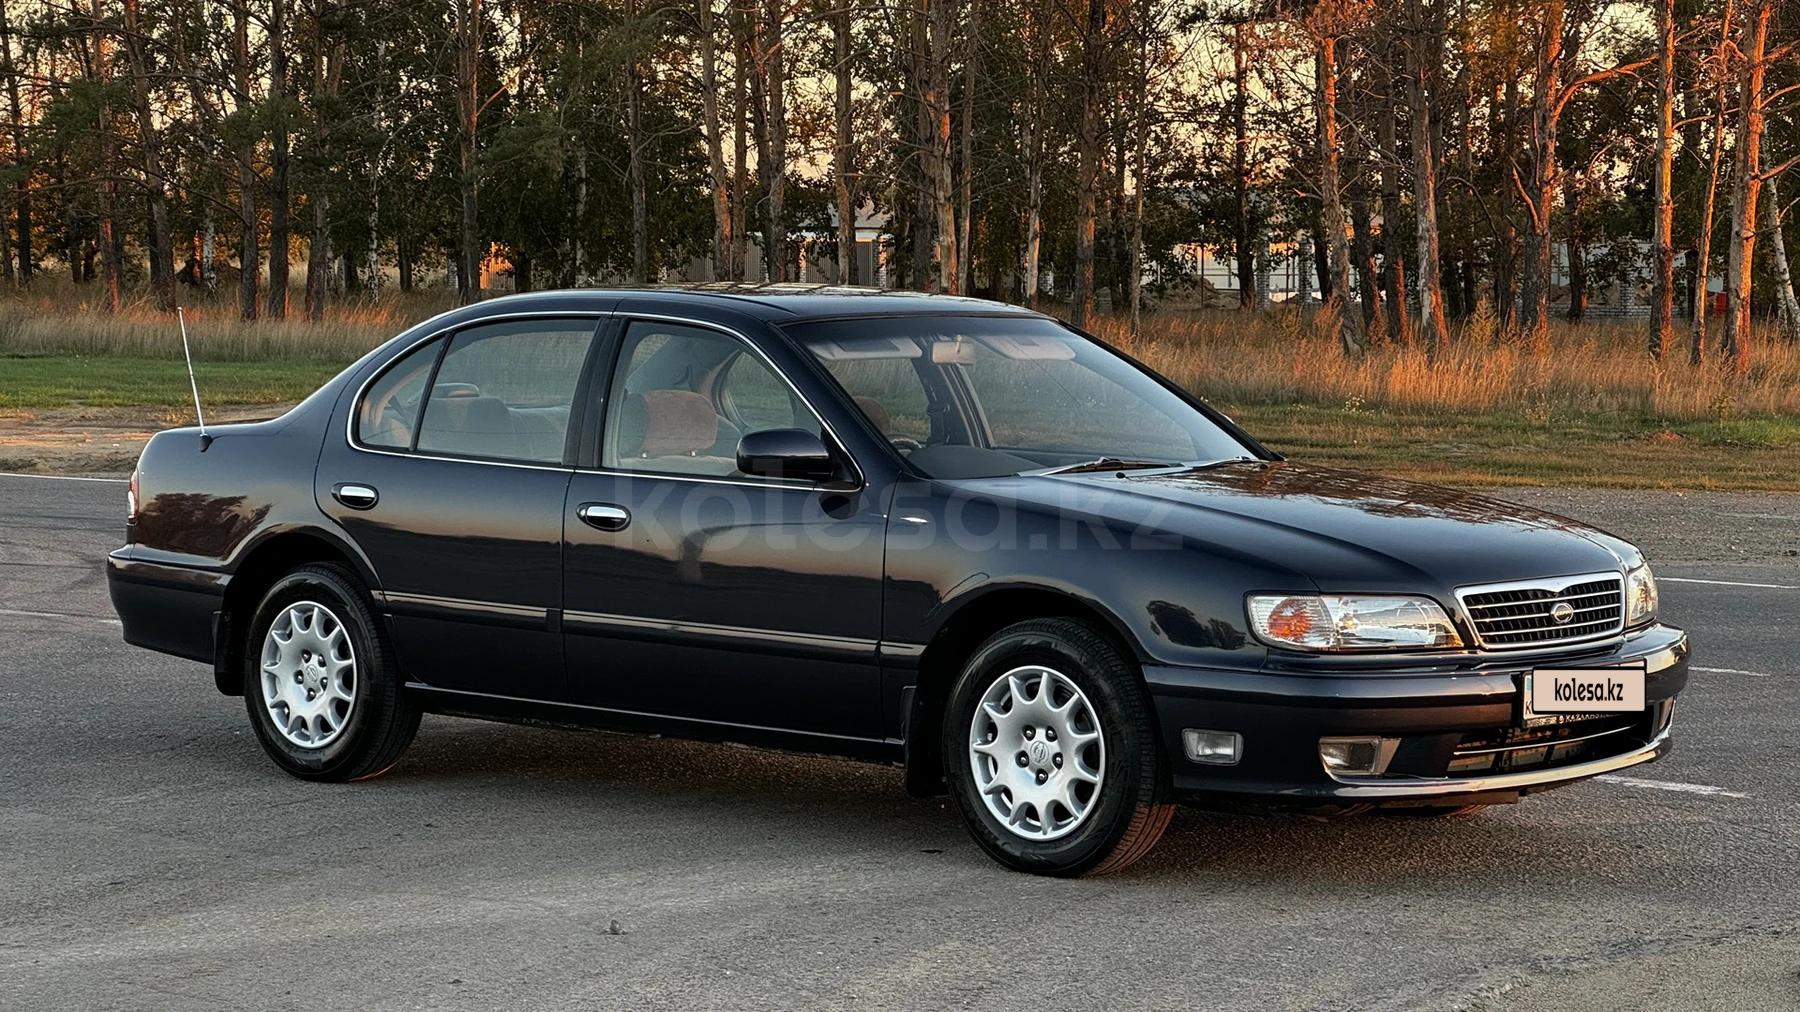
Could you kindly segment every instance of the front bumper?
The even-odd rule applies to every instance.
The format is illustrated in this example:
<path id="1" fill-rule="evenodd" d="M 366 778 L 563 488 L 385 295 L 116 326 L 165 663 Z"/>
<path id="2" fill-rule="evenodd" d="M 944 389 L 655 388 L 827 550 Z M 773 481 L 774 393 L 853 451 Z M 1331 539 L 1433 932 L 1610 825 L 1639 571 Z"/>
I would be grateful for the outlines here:
<path id="1" fill-rule="evenodd" d="M 1343 671 L 1235 671 L 1169 666 L 1145 667 L 1177 795 L 1186 797 L 1233 796 L 1311 804 L 1417 804 L 1504 801 L 1655 760 L 1670 752 L 1673 702 L 1687 682 L 1689 646 L 1685 632 L 1657 624 L 1604 647 L 1529 657 L 1486 654 L 1436 660 L 1415 666 Z M 1543 730 L 1519 730 L 1522 679 L 1533 667 L 1626 665 L 1645 663 L 1647 711 Z M 1333 776 L 1319 759 L 1319 738 L 1366 735 L 1401 740 L 1394 761 L 1382 776 Z M 1181 732 L 1190 728 L 1238 732 L 1243 750 L 1235 766 L 1204 765 L 1186 759 Z"/>

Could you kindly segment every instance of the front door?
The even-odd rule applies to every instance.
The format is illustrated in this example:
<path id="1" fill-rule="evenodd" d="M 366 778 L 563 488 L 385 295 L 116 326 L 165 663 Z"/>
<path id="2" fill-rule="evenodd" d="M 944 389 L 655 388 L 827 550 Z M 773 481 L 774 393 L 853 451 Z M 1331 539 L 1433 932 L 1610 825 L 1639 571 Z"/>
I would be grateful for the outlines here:
<path id="1" fill-rule="evenodd" d="M 350 408 L 349 439 L 328 439 L 317 475 L 317 501 L 366 554 L 379 579 L 381 603 L 391 617 L 401 663 L 408 678 L 442 688 L 554 701 L 563 697 L 561 645 L 553 620 L 561 601 L 562 514 L 572 465 L 569 416 L 597 326 L 593 318 L 515 319 L 474 325 L 420 344 L 379 374 Z"/>
<path id="2" fill-rule="evenodd" d="M 738 336 L 698 326 L 639 320 L 627 324 L 602 415 L 598 470 L 578 470 L 571 480 L 565 515 L 565 645 L 570 694 L 578 702 L 619 711 L 670 716 L 696 722 L 693 731 L 731 737 L 730 726 L 879 739 L 880 674 L 878 660 L 884 517 L 867 491 L 834 491 L 812 484 L 747 477 L 735 468 L 736 441 L 746 432 L 780 428 L 823 429 L 816 414 L 758 351 Z"/>

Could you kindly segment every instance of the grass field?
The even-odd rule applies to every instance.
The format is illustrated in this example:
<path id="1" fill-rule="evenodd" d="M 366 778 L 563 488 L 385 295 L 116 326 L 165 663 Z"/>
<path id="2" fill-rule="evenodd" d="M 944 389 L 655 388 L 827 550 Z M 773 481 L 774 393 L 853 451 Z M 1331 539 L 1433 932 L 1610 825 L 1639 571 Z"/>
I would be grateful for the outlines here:
<path id="1" fill-rule="evenodd" d="M 0 357 L 0 409 L 36 409 L 69 406 L 191 408 L 192 400 L 185 364 L 174 358 L 40 356 L 36 357 Z M 345 363 L 299 359 L 278 359 L 252 362 L 198 362 L 195 375 L 207 404 L 223 405 L 270 404 L 299 401 L 340 370 Z"/>
<path id="2" fill-rule="evenodd" d="M 1118 320 L 1100 320 L 1097 331 L 1228 412 L 1272 447 L 1294 457 L 1466 485 L 1509 484 L 1800 490 L 1800 348 L 1759 334 L 1748 375 L 1737 376 L 1712 364 L 1690 369 L 1683 347 L 1658 366 L 1643 351 L 1640 325 L 1557 326 L 1551 356 L 1541 358 L 1493 339 L 1491 320 L 1479 316 L 1462 327 L 1448 350 L 1432 363 L 1416 348 L 1378 349 L 1354 361 L 1340 356 L 1318 318 L 1292 310 L 1252 316 L 1221 312 L 1151 315 L 1135 340 Z M 30 296 L 0 298 L 0 410 L 141 406 L 157 418 L 190 404 L 178 333 L 171 319 L 139 305 L 112 317 L 85 308 L 73 290 L 42 286 Z M 332 307 L 325 320 L 242 323 L 227 302 L 194 307 L 188 316 L 202 394 L 209 405 L 251 405 L 295 402 L 375 344 L 449 305 L 446 292 L 434 291 Z"/>

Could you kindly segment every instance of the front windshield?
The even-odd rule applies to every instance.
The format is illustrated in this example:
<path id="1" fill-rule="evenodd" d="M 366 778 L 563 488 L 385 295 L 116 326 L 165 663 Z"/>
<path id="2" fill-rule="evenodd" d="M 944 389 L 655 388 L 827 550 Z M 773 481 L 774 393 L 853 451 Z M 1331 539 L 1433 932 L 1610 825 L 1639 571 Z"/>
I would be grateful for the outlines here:
<path id="1" fill-rule="evenodd" d="M 1029 317 L 923 317 L 843 320 L 794 325 L 786 329 L 829 370 L 868 418 L 920 471 L 937 478 L 988 477 L 1089 466 L 1112 469 L 1195 464 L 1251 456 L 1249 449 L 1176 394 L 1107 349 L 1051 320 Z"/>

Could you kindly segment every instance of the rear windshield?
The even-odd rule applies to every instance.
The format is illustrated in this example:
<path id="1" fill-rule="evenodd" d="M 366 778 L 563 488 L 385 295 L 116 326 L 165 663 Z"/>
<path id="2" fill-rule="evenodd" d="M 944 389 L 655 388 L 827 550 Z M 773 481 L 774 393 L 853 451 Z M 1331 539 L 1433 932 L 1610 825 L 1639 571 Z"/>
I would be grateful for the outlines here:
<path id="1" fill-rule="evenodd" d="M 1134 365 L 1095 342 L 1051 320 L 1027 317 L 929 317 L 816 322 L 791 326 L 786 329 L 822 363 L 874 425 L 922 472 L 940 478 L 991 477 L 1060 468 L 1103 460 L 1138 466 L 1193 464 L 1249 456 L 1250 450 L 1193 406 Z"/>

